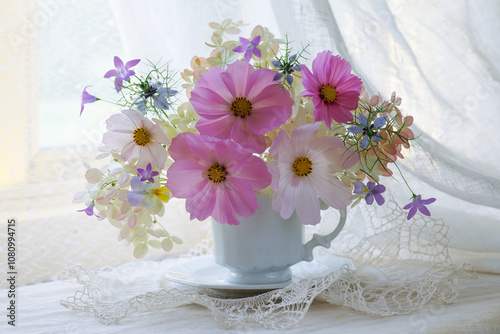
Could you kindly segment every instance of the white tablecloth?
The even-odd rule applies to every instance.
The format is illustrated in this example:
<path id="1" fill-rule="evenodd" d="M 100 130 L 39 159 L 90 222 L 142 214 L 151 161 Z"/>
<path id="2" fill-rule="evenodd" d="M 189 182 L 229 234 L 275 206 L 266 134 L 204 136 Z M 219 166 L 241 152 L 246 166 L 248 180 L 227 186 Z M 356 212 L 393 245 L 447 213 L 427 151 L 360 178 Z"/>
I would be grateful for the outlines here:
<path id="1" fill-rule="evenodd" d="M 463 285 L 457 303 L 449 305 L 426 305 L 417 312 L 407 315 L 384 317 L 372 316 L 350 309 L 320 302 L 314 302 L 304 319 L 294 328 L 286 333 L 468 333 L 500 333 L 500 275 L 478 274 L 478 279 L 469 279 L 458 282 Z M 214 322 L 209 311 L 202 306 L 194 305 L 142 314 L 132 314 L 115 324 L 103 325 L 91 314 L 67 309 L 60 304 L 61 300 L 73 295 L 81 287 L 75 284 L 61 281 L 54 281 L 32 285 L 17 287 L 17 316 L 15 329 L 7 324 L 7 319 L 4 315 L 0 328 L 1 333 L 106 333 L 264 333 L 276 332 L 265 329 L 256 324 L 247 323 L 232 329 L 222 329 Z M 7 292 L 4 288 L 0 293 L 3 312 L 6 314 Z"/>

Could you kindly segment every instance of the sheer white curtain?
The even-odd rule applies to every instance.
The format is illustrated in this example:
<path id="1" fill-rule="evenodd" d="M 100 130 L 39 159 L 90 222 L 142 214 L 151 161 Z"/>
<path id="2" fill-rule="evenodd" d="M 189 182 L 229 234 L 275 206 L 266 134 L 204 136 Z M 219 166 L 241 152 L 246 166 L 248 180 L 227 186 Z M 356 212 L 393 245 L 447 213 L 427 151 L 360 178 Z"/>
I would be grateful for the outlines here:
<path id="1" fill-rule="evenodd" d="M 12 152 L 23 153 L 2 169 L 0 208 L 3 225 L 11 215 L 19 219 L 19 266 L 24 274 L 20 282 L 27 283 L 49 279 L 62 269 L 78 262 L 92 268 L 132 260 L 132 248 L 122 248 L 116 240 L 117 230 L 106 222 L 99 222 L 75 211 L 82 207 L 71 203 L 72 195 L 84 185 L 82 160 L 92 162 L 103 128 L 103 122 L 114 110 L 103 104 L 88 105 L 82 117 L 78 117 L 83 86 L 92 85 L 90 92 L 96 94 L 109 86 L 102 76 L 112 65 L 113 56 L 170 61 L 173 69 L 182 70 L 188 67 L 192 55 L 207 56 L 210 51 L 203 43 L 210 41 L 209 21 L 220 22 L 226 18 L 244 21 L 243 34 L 249 35 L 253 26 L 260 24 L 280 36 L 288 35 L 295 48 L 311 42 L 309 63 L 319 51 L 330 49 L 349 60 L 369 91 L 388 97 L 394 89 L 403 99 L 403 111 L 415 117 L 414 132 L 421 135 L 411 154 L 400 164 L 415 192 L 439 199 L 431 208 L 434 217 L 443 218 L 447 225 L 450 251 L 456 264 L 471 263 L 479 270 L 500 273 L 500 197 L 498 119 L 500 93 L 499 72 L 500 47 L 496 41 L 500 33 L 500 4 L 496 1 L 346 1 L 224 0 L 159 1 L 63 1 L 50 1 L 9 3 L 1 15 L 7 37 L 19 37 L 17 45 L 7 38 L 1 52 L 4 62 L 0 68 L 6 82 L 18 82 L 17 86 L 3 85 L 0 89 L 2 96 L 20 96 L 9 101 L 11 107 L 2 106 L 2 116 L 20 123 L 15 139 L 2 147 L 8 157 Z M 168 210 L 169 228 L 187 240 L 181 251 L 185 251 L 204 235 L 207 225 L 188 221 L 180 200 Z M 409 196 L 401 182 L 388 181 L 398 203 L 405 204 Z M 3 123 L 2 130 L 5 134 L 9 124 Z M 16 73 L 16 66 L 24 70 Z"/>
<path id="2" fill-rule="evenodd" d="M 457 264 L 469 261 L 479 270 L 500 272 L 500 244 L 497 237 L 500 233 L 500 177 L 497 171 L 500 164 L 499 139 L 496 132 L 500 125 L 498 116 L 500 101 L 500 68 L 496 60 L 500 58 L 500 47 L 494 42 L 500 31 L 500 3 L 493 1 L 348 1 L 336 0 L 296 1 L 274 0 L 248 3 L 244 1 L 192 1 L 181 3 L 173 1 L 152 1 L 138 10 L 131 10 L 135 1 L 112 1 L 129 57 L 156 55 L 183 61 L 185 65 L 192 55 L 207 56 L 208 50 L 199 42 L 208 40 L 210 32 L 206 27 L 208 21 L 221 21 L 227 17 L 244 20 L 251 27 L 258 24 L 267 26 L 283 37 L 286 33 L 297 49 L 308 43 L 311 61 L 318 51 L 330 49 L 351 61 L 355 72 L 362 77 L 366 88 L 372 93 L 378 92 L 387 97 L 395 90 L 403 99 L 403 111 L 414 116 L 414 132 L 420 136 L 408 157 L 400 164 L 415 192 L 439 199 L 432 208 L 433 217 L 443 218 L 450 228 L 448 234 L 451 255 Z M 399 204 L 406 203 L 409 196 L 402 182 L 388 181 Z M 148 31 L 159 32 L 146 35 L 137 27 L 149 17 L 156 17 L 157 13 L 177 13 L 167 20 L 151 20 Z M 188 20 L 190 24 L 180 24 Z"/>

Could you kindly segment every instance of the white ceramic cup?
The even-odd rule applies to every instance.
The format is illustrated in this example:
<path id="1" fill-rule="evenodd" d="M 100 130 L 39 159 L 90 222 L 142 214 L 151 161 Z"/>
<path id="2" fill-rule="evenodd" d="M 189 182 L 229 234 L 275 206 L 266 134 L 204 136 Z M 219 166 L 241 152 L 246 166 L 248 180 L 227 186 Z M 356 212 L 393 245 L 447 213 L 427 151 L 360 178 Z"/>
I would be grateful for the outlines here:
<path id="1" fill-rule="evenodd" d="M 239 217 L 240 225 L 219 224 L 212 219 L 214 242 L 215 262 L 229 269 L 228 282 L 243 284 L 271 284 L 289 281 L 292 277 L 290 266 L 302 261 L 313 261 L 312 249 L 318 245 L 329 248 L 331 241 L 341 232 L 346 220 L 346 214 L 345 210 L 340 211 L 341 217 L 336 229 L 327 235 L 314 234 L 313 238 L 304 245 L 304 226 L 295 213 L 288 219 L 283 219 L 280 214 L 272 209 L 269 196 L 257 195 L 259 208 L 252 217 Z"/>

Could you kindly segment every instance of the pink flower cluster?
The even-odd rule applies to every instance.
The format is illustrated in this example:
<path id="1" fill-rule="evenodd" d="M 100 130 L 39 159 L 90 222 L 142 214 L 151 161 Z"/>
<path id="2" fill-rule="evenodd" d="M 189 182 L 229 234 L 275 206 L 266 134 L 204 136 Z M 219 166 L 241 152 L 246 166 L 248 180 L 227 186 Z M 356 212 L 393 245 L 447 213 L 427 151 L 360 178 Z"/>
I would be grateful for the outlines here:
<path id="1" fill-rule="evenodd" d="M 274 191 L 273 206 L 286 219 L 296 210 L 304 224 L 317 224 L 320 220 L 320 199 L 329 205 L 338 209 L 345 209 L 350 203 L 351 190 L 335 176 L 336 172 L 349 168 L 357 163 L 357 155 L 346 154 L 346 149 L 341 140 L 333 137 L 316 138 L 320 123 L 309 124 L 295 130 L 290 138 L 282 129 L 270 147 L 270 155 L 277 160 L 269 163 L 267 168 L 263 161 L 252 154 L 262 154 L 268 147 L 265 134 L 284 124 L 291 116 L 294 102 L 288 91 L 274 81 L 275 72 L 268 69 L 255 69 L 247 62 L 237 62 L 227 66 L 227 70 L 215 67 L 200 75 L 191 94 L 190 101 L 200 118 L 195 127 L 201 134 L 179 134 L 170 145 L 169 153 L 175 161 L 168 171 L 167 186 L 175 197 L 186 198 L 186 208 L 193 218 L 204 219 L 211 216 L 220 223 L 239 224 L 237 216 L 251 216 L 258 207 L 254 191 L 265 188 L 271 184 Z M 304 96 L 311 96 L 316 105 L 315 118 L 316 122 L 325 121 L 329 128 L 333 120 L 346 122 L 352 117 L 350 110 L 356 109 L 361 89 L 361 80 L 350 74 L 350 65 L 342 59 L 325 52 L 320 54 L 313 64 L 314 76 L 304 65 L 304 84 L 307 90 Z"/>
<path id="2" fill-rule="evenodd" d="M 114 78 L 114 87 L 127 107 L 121 113 L 113 115 L 106 122 L 107 132 L 103 135 L 104 155 L 112 155 L 112 167 L 102 171 L 90 167 L 88 174 L 89 189 L 83 196 L 88 208 L 80 210 L 88 215 L 98 215 L 99 219 L 109 218 L 110 222 L 121 229 L 120 238 L 135 244 L 134 255 L 144 257 L 149 246 L 169 250 L 181 240 L 155 227 L 156 217 L 164 214 L 164 204 L 172 197 L 185 199 L 190 218 L 202 220 L 211 217 L 219 223 L 239 225 L 239 217 L 251 217 L 258 208 L 256 192 L 272 193 L 272 208 L 286 219 L 295 213 L 304 224 L 316 225 L 320 222 L 320 203 L 341 210 L 365 197 L 367 204 L 383 204 L 385 187 L 379 183 L 379 176 L 391 176 L 390 164 L 404 157 L 402 152 L 415 137 L 411 129 L 413 118 L 402 114 L 398 107 L 402 99 L 393 94 L 387 102 L 378 95 L 370 96 L 364 91 L 361 79 L 353 74 L 349 62 L 329 51 L 318 52 L 310 68 L 300 63 L 301 51 L 292 55 L 287 42 L 285 52 L 279 52 L 279 41 L 265 28 L 257 25 L 249 39 L 241 38 L 237 41 L 223 41 L 223 35 L 237 33 L 240 24 L 227 20 L 222 25 L 210 24 L 216 31 L 209 46 L 214 48 L 209 58 L 192 57 L 190 70 L 185 70 L 180 74 L 186 83 L 182 85 L 189 101 L 179 105 L 175 112 L 169 107 L 177 102 L 169 98 L 174 95 L 168 73 L 163 74 L 156 66 L 144 80 L 136 76 L 133 67 L 139 64 L 139 58 L 125 63 L 117 56 L 114 60 L 115 68 L 105 73 L 104 78 Z M 412 192 L 412 203 L 407 205 L 409 220 L 418 211 L 425 215 L 431 215 L 426 206 L 435 199 L 424 199 Z M 86 86 L 83 92 L 80 115 L 86 105 L 101 100 L 86 91 Z M 149 236 L 164 240 L 148 240 Z M 154 99 L 150 106 L 146 99 Z M 366 184 L 362 182 L 367 176 L 369 180 Z M 163 103 L 156 103 L 161 96 Z"/>

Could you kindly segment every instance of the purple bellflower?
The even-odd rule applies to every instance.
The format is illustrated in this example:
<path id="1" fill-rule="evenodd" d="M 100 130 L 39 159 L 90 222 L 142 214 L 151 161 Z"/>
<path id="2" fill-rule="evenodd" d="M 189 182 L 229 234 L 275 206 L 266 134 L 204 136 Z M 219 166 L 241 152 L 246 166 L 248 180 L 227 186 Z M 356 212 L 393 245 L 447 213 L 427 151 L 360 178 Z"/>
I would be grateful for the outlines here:
<path id="1" fill-rule="evenodd" d="M 355 181 L 353 192 L 357 194 L 366 194 L 365 198 L 367 205 L 372 205 L 374 200 L 380 205 L 382 205 L 386 202 L 382 194 L 386 190 L 385 186 L 376 183 L 369 180 L 366 185 L 361 181 Z"/>
<path id="2" fill-rule="evenodd" d="M 251 41 L 242 37 L 239 38 L 241 45 L 236 47 L 231 51 L 235 52 L 240 53 L 244 52 L 244 60 L 248 63 L 252 57 L 252 54 L 259 58 L 261 57 L 261 51 L 257 47 L 260 42 L 261 36 L 259 36 L 261 35 L 257 36 Z"/>
<path id="3" fill-rule="evenodd" d="M 354 134 L 358 134 L 362 133 L 364 137 L 362 139 L 359 146 L 361 149 L 366 148 L 371 140 L 375 142 L 380 142 L 381 137 L 377 130 L 381 128 L 387 121 L 386 116 L 382 116 L 375 119 L 373 123 L 368 127 L 368 120 L 361 112 L 358 116 L 358 120 L 362 126 L 353 126 L 348 128 L 348 131 Z"/>
<path id="4" fill-rule="evenodd" d="M 86 89 L 91 86 L 86 86 L 83 91 L 82 94 L 82 98 L 80 115 L 80 117 L 84 109 L 85 104 L 93 103 L 99 100 L 101 100 L 100 99 L 88 93 L 86 90 Z"/>
<path id="5" fill-rule="evenodd" d="M 88 216 L 92 216 L 94 215 L 99 218 L 94 212 L 94 202 L 93 202 L 86 208 L 81 210 L 77 210 L 77 212 L 83 212 L 87 214 Z"/>
<path id="6" fill-rule="evenodd" d="M 116 77 L 114 82 L 116 91 L 118 92 L 120 91 L 124 81 L 129 81 L 131 76 L 136 74 L 130 67 L 136 66 L 140 61 L 140 59 L 136 59 L 129 61 L 124 65 L 123 61 L 119 57 L 115 56 L 114 59 L 114 64 L 116 69 L 112 69 L 105 73 L 104 78 Z"/>
<path id="7" fill-rule="evenodd" d="M 417 210 L 421 212 L 423 214 L 427 216 L 431 216 L 431 215 L 430 211 L 426 208 L 426 205 L 428 205 L 436 201 L 436 198 L 422 199 L 420 195 L 413 195 L 412 202 L 411 202 L 402 208 L 405 210 L 409 209 L 408 215 L 407 216 L 407 220 L 409 220 L 416 214 Z"/>
<path id="8" fill-rule="evenodd" d="M 152 171 L 152 167 L 151 163 L 149 163 L 146 168 L 147 169 L 138 168 L 137 171 L 141 177 L 140 181 L 143 182 L 147 180 L 148 181 L 152 183 L 154 182 L 154 177 L 159 175 L 159 172 L 157 171 Z"/>

